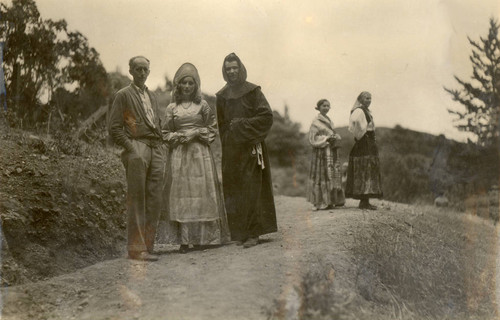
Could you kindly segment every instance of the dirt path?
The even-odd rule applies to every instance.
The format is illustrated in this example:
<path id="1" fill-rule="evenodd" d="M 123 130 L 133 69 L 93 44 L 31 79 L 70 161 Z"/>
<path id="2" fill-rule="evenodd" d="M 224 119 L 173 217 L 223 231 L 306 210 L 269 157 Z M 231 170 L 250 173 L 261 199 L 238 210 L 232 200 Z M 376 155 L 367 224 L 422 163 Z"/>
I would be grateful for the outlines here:
<path id="1" fill-rule="evenodd" d="M 347 201 L 347 207 L 330 211 L 311 212 L 311 206 L 304 199 L 279 196 L 276 200 L 278 214 L 279 232 L 263 237 L 263 243 L 253 248 L 245 249 L 234 244 L 202 251 L 193 251 L 186 254 L 176 253 L 177 247 L 160 245 L 157 249 L 163 252 L 159 261 L 154 263 L 132 261 L 125 257 L 100 263 L 76 272 L 41 282 L 2 289 L 3 319 L 265 319 L 277 300 L 285 304 L 287 312 L 282 318 L 297 319 L 301 300 L 301 282 L 305 274 L 315 270 L 326 271 L 327 278 L 335 284 L 335 290 L 343 302 L 356 306 L 356 318 L 375 319 L 390 318 L 381 309 L 361 298 L 358 292 L 356 280 L 357 267 L 350 251 L 354 240 L 354 234 L 369 225 L 371 219 L 385 215 L 392 210 L 387 203 L 381 202 L 379 211 L 369 212 L 358 210 L 354 201 Z"/>
<path id="2" fill-rule="evenodd" d="M 266 310 L 272 308 L 274 299 L 284 299 L 297 305 L 297 294 L 294 289 L 300 282 L 302 275 L 326 258 L 331 261 L 333 256 L 337 257 L 334 269 L 338 278 L 349 284 L 349 258 L 344 242 L 349 241 L 351 232 L 349 225 L 362 217 L 362 212 L 353 208 L 354 204 L 349 202 L 347 208 L 330 211 L 311 212 L 311 206 L 302 198 L 276 197 L 276 203 L 278 210 L 279 232 L 263 237 L 263 244 L 247 250 L 233 244 L 227 246 L 184 254 L 178 254 L 175 247 L 158 245 L 163 254 L 157 263 L 136 262 L 123 258 L 103 262 L 76 272 L 34 284 L 2 289 L 3 319 L 39 318 L 58 319 L 264 319 Z"/>

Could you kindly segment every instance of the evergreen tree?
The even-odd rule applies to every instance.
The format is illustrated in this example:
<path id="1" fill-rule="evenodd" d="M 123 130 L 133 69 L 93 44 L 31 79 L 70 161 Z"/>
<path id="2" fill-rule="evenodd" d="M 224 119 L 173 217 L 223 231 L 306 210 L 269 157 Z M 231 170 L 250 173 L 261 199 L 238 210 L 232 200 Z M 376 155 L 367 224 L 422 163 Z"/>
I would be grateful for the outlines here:
<path id="1" fill-rule="evenodd" d="M 455 120 L 456 126 L 460 131 L 471 132 L 477 137 L 477 143 L 482 146 L 498 145 L 499 139 L 500 80 L 500 44 L 498 36 L 499 24 L 491 17 L 489 32 L 486 38 L 480 37 L 480 41 L 474 41 L 468 37 L 469 42 L 473 47 L 470 59 L 473 69 L 472 82 L 466 82 L 455 76 L 455 78 L 462 88 L 458 89 L 452 89 L 444 88 L 447 92 L 451 94 L 453 100 L 458 102 L 464 106 L 465 110 L 459 110 L 447 109 L 450 113 L 456 116 Z"/>

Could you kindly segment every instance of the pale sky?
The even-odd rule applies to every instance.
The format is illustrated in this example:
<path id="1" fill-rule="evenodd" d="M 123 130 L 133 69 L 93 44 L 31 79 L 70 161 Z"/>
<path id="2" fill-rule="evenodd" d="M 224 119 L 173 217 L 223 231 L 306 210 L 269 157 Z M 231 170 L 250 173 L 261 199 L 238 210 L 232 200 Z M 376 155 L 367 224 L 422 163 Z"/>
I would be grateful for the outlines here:
<path id="1" fill-rule="evenodd" d="M 302 130 L 306 131 L 317 112 L 313 107 L 320 98 L 329 99 L 333 107 L 329 114 L 337 127 L 347 125 L 349 112 L 359 92 L 366 90 L 372 93 L 372 109 L 376 125 L 392 127 L 397 124 L 407 128 L 462 140 L 463 136 L 452 126 L 452 118 L 446 110 L 457 106 L 443 89 L 443 86 L 458 88 L 454 74 L 468 80 L 472 72 L 469 56 L 471 49 L 466 36 L 476 40 L 488 33 L 490 17 L 498 18 L 500 5 L 498 0 L 288 0 L 147 0 L 38 0 L 37 5 L 43 18 L 66 19 L 70 30 L 78 30 L 88 38 L 89 42 L 100 54 L 102 62 L 109 72 L 118 69 L 128 74 L 128 59 L 135 55 L 146 55 L 151 61 L 151 74 L 146 84 L 152 89 L 164 84 L 165 74 L 171 78 L 182 63 L 191 62 L 199 69 L 203 92 L 215 94 L 224 84 L 221 71 L 223 58 L 232 51 L 241 58 L 248 71 L 248 80 L 261 86 L 272 108 L 282 113 L 284 104 L 288 105 L 292 120 L 302 123 Z"/>

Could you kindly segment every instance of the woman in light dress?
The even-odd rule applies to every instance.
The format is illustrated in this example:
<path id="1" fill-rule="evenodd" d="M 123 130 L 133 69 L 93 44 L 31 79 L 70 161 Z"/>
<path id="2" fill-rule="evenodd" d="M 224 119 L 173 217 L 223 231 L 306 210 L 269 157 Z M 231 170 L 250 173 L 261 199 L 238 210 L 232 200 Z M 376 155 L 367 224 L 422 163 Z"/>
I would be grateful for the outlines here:
<path id="1" fill-rule="evenodd" d="M 230 236 L 221 189 L 212 152 L 210 146 L 216 137 L 217 127 L 216 116 L 206 101 L 202 99 L 199 74 L 195 66 L 190 63 L 184 63 L 175 74 L 172 101 L 166 108 L 163 128 L 165 137 L 170 148 L 167 175 L 168 190 L 165 194 L 168 205 L 166 227 L 161 231 L 160 241 L 172 244 L 179 244 L 181 254 L 189 251 L 189 245 L 196 247 L 210 245 L 220 245 L 230 241 Z"/>
<path id="2" fill-rule="evenodd" d="M 344 193 L 342 187 L 342 170 L 338 153 L 338 143 L 342 138 L 335 132 L 332 121 L 327 115 L 330 109 L 330 103 L 327 99 L 322 99 L 317 102 L 316 109 L 319 113 L 312 123 L 309 132 L 309 141 L 313 148 L 313 152 L 309 175 L 308 186 L 307 200 L 313 204 L 315 210 L 319 210 L 330 209 L 336 206 L 343 206 L 345 202 Z"/>

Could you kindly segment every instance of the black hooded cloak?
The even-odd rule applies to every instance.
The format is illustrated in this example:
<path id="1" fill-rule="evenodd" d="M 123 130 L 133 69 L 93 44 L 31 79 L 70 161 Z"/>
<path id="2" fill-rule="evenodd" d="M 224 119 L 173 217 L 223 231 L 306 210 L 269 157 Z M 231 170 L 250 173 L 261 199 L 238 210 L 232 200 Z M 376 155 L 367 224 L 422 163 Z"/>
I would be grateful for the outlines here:
<path id="1" fill-rule="evenodd" d="M 226 57 L 224 61 L 231 60 L 237 61 L 239 65 L 239 80 L 234 83 L 229 82 L 223 63 L 222 72 L 227 84 L 216 95 L 216 103 L 219 129 L 222 146 L 222 169 L 223 187 L 227 216 L 232 240 L 239 241 L 244 241 L 249 238 L 277 231 L 277 224 L 269 159 L 266 145 L 264 141 L 273 123 L 273 113 L 259 86 L 246 81 L 246 70 L 240 59 L 233 53 Z"/>

